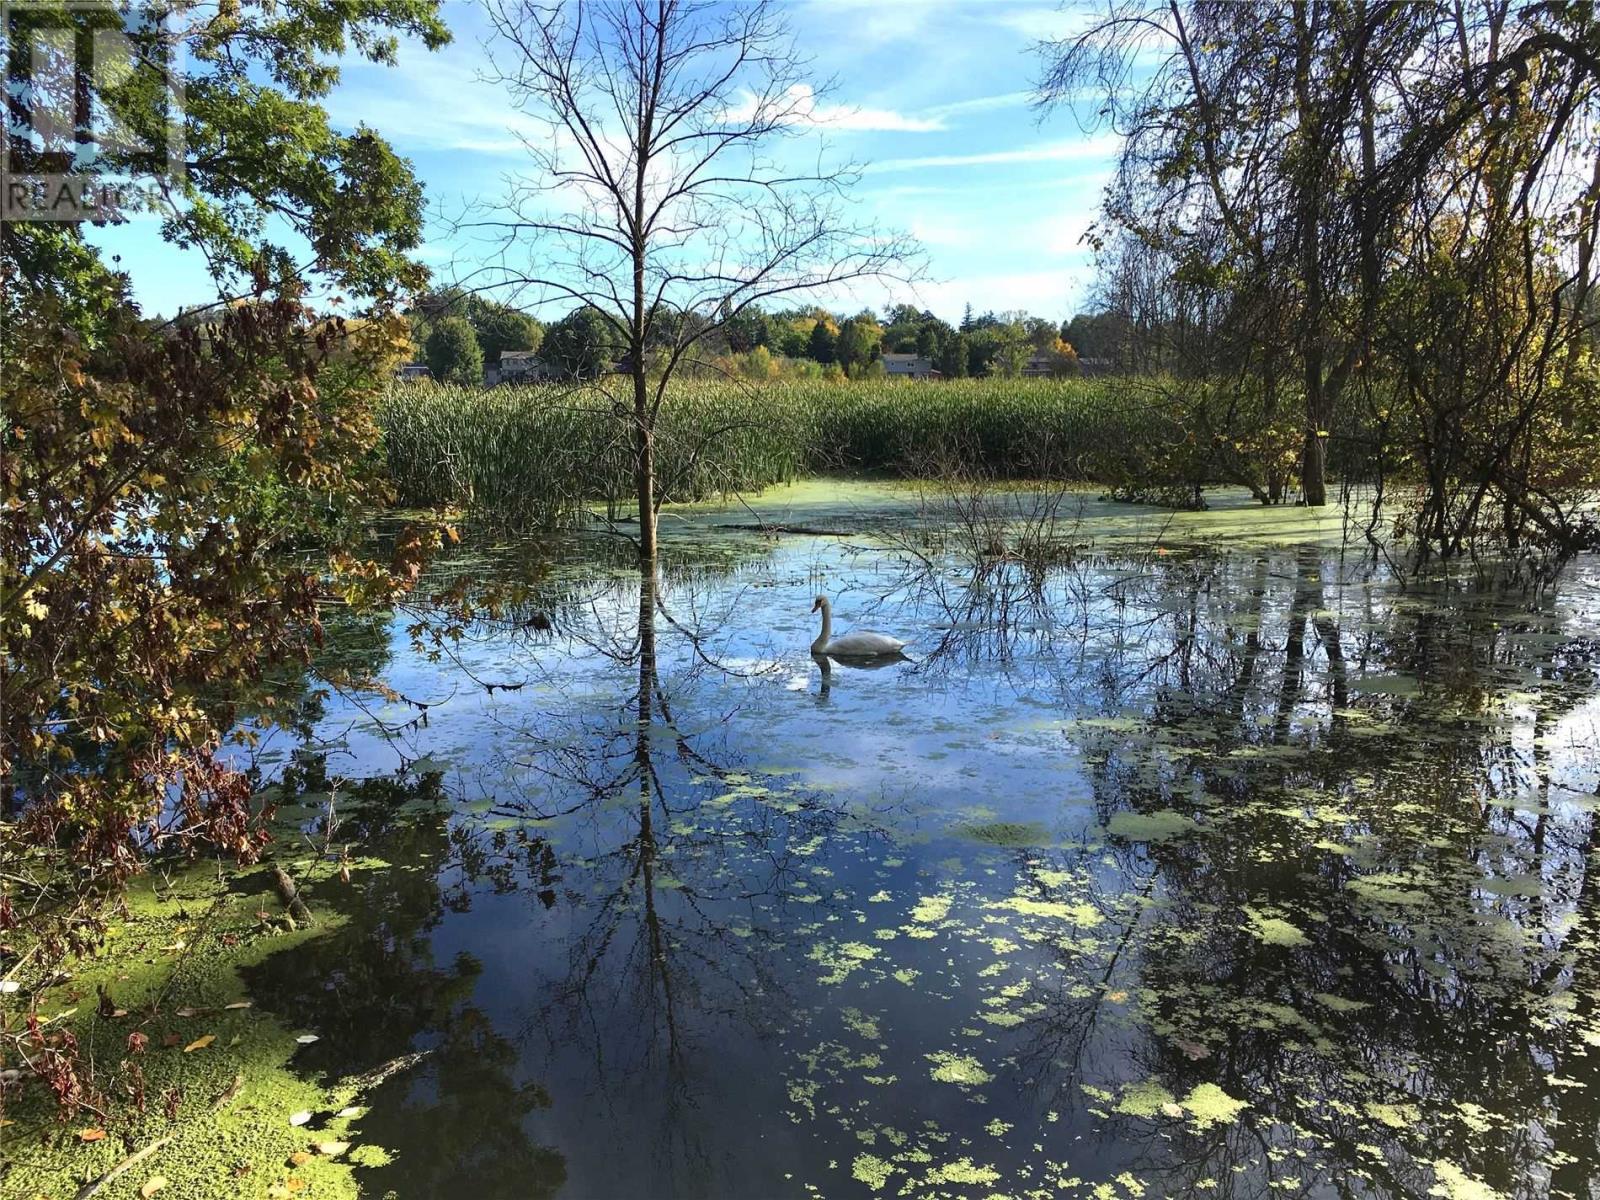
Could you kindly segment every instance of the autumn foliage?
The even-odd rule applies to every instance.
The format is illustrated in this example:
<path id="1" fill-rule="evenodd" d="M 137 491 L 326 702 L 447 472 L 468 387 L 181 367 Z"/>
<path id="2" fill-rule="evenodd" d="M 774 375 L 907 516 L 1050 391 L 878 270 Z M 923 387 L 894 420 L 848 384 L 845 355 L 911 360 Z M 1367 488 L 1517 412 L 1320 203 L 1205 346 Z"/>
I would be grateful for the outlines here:
<path id="1" fill-rule="evenodd" d="M 120 308 L 90 342 L 42 303 L 13 327 L 5 383 L 0 550 L 0 684 L 6 698 L 0 728 L 0 780 L 7 819 L 0 827 L 15 878 L 0 923 L 46 931 L 69 944 L 94 935 L 91 899 L 122 882 L 151 850 L 212 848 L 239 861 L 252 861 L 265 845 L 264 812 L 247 781 L 219 755 L 239 701 L 251 697 L 270 713 L 274 696 L 262 689 L 276 667 L 307 661 L 323 635 L 318 605 L 332 597 L 360 605 L 385 602 L 415 579 L 413 562 L 375 563 L 354 553 L 357 513 L 385 497 L 373 452 L 378 435 L 371 411 L 381 365 L 401 331 L 385 320 L 315 322 L 294 295 L 260 295 L 188 328 L 145 328 L 129 305 Z M 406 558 L 425 552 L 428 538 L 411 537 Z"/>

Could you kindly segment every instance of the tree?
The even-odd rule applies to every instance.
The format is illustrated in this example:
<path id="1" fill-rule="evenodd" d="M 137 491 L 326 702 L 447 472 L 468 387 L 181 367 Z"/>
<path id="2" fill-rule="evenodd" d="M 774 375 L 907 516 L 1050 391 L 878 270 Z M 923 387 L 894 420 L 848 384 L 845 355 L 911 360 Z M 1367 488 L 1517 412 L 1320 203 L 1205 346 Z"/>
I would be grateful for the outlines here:
<path id="1" fill-rule="evenodd" d="M 389 63 L 400 32 L 434 48 L 449 39 L 433 0 L 364 0 L 341 6 L 228 5 L 186 10 L 178 20 L 127 23 L 112 4 L 33 4 L 8 15 L 8 46 L 60 44 L 32 37 L 35 23 L 86 38 L 111 27 L 133 42 L 118 72 L 67 72 L 74 90 L 66 107 L 127 133 L 118 143 L 184 147 L 183 171 L 167 182 L 160 234 L 174 247 L 203 255 L 220 295 L 174 322 L 147 319 L 129 299 L 127 276 L 109 268 L 76 225 L 0 224 L 0 326 L 5 330 L 0 406 L 0 852 L 7 874 L 0 933 L 27 922 L 34 967 L 48 977 L 51 958 L 94 943 L 104 931 L 103 907 L 150 857 L 183 851 L 254 861 L 266 843 L 271 805 L 223 748 L 246 705 L 265 723 L 290 721 L 274 672 L 303 670 L 319 648 L 326 601 L 365 611 L 390 604 L 414 583 L 433 533 L 403 531 L 388 562 L 366 559 L 359 513 L 386 500 L 373 407 L 407 340 L 388 304 L 427 278 L 411 254 L 420 236 L 421 190 L 406 165 L 373 130 L 336 131 L 321 106 L 346 54 Z M 80 1104 L 106 1119 L 105 1104 L 79 1081 L 71 1029 L 39 1018 L 37 988 L 0 1007 L 1 1056 L 41 1075 L 67 1115 Z M 50 140 L 11 139 L 9 164 L 22 173 L 81 173 L 79 129 L 67 162 Z M 305 302 L 308 284 L 371 305 L 358 319 L 319 317 Z M 97 144 L 93 171 L 114 175 L 131 166 L 119 144 Z M 181 104 L 169 104 L 163 65 L 173 50 L 188 84 Z M 35 75 L 31 97 L 8 96 L 8 118 L 25 121 L 43 83 Z M 323 663 L 324 684 L 360 682 Z"/>
<path id="2" fill-rule="evenodd" d="M 171 244 L 202 249 L 220 292 L 252 296 L 260 283 L 280 284 L 302 278 L 308 268 L 349 297 L 394 296 L 423 282 L 427 274 L 410 255 L 420 241 L 422 195 L 409 167 L 376 132 L 362 124 L 347 134 L 334 128 L 320 103 L 339 80 L 339 57 L 347 52 L 378 63 L 394 63 L 397 32 L 415 37 L 431 50 L 450 40 L 435 0 L 364 0 L 354 5 L 291 13 L 260 5 L 225 6 L 187 15 L 182 21 L 124 22 L 113 4 L 43 3 L 21 7 L 8 17 L 16 45 L 46 45 L 65 28 L 91 37 L 98 28 L 113 27 L 130 45 L 123 69 L 88 79 L 67 70 L 63 86 L 90 88 L 92 95 L 60 94 L 53 99 L 68 112 L 87 99 L 98 114 L 97 127 L 116 125 L 122 136 L 95 143 L 94 170 L 103 175 L 142 174 L 144 147 L 182 146 L 182 169 L 169 180 L 161 233 Z M 5 224 L 6 257 L 32 287 L 45 288 L 56 261 L 43 247 L 81 240 L 78 234 L 27 223 Z M 17 174 L 69 172 L 80 168 L 72 147 L 15 137 L 7 147 Z M 183 74 L 183 102 L 171 104 L 167 64 L 176 61 Z"/>
<path id="3" fill-rule="evenodd" d="M 814 324 L 808 340 L 807 354 L 812 360 L 824 365 L 835 362 L 837 354 L 837 336 L 826 321 L 820 320 Z"/>
<path id="4" fill-rule="evenodd" d="M 1048 346 L 1042 349 L 1048 360 L 1050 376 L 1061 377 L 1076 374 L 1079 366 L 1078 356 L 1073 347 L 1060 338 L 1053 336 Z"/>
<path id="5" fill-rule="evenodd" d="M 864 366 L 876 357 L 880 345 L 881 332 L 875 322 L 871 321 L 870 314 L 847 319 L 841 326 L 836 349 L 837 360 L 853 377 L 856 369 Z M 817 328 L 824 328 L 820 322 Z"/>
<path id="6" fill-rule="evenodd" d="M 611 369 L 617 353 L 619 340 L 614 324 L 599 310 L 585 306 L 573 311 L 551 326 L 545 335 L 543 346 L 545 359 L 566 377 L 575 380 L 596 380 Z"/>
<path id="7" fill-rule="evenodd" d="M 255 794 L 255 780 L 221 751 L 243 706 L 268 724 L 294 720 L 274 673 L 304 670 L 321 641 L 324 603 L 333 599 L 359 613 L 389 605 L 410 587 L 434 535 L 404 531 L 388 564 L 364 558 L 359 511 L 385 501 L 374 407 L 405 336 L 398 319 L 318 320 L 293 297 L 263 295 L 223 310 L 210 324 L 153 335 L 124 299 L 105 314 L 90 349 L 45 299 L 8 327 L 0 478 L 6 500 L 0 525 L 0 845 L 8 876 L 0 930 L 24 920 L 44 960 L 94 942 L 103 931 L 102 907 L 151 856 L 206 852 L 249 864 L 264 850 L 273 806 Z M 79 1083 L 71 1031 L 59 1025 L 39 1031 L 36 994 L 0 1012 L 5 1057 L 45 1076 L 64 1111 L 96 1101 Z M 323 665 L 324 685 L 363 683 Z M 115 278 L 100 284 L 121 297 Z"/>
<path id="8" fill-rule="evenodd" d="M 736 314 L 729 310 L 724 323 L 724 337 L 729 350 L 734 353 L 747 353 L 759 347 L 771 347 L 775 341 L 772 319 L 758 308 L 752 307 Z"/>
<path id="9" fill-rule="evenodd" d="M 468 306 L 468 317 L 484 359 L 491 364 L 497 364 L 503 351 L 538 351 L 542 344 L 545 332 L 541 322 L 511 306 L 475 297 Z"/>
<path id="10" fill-rule="evenodd" d="M 946 378 L 966 378 L 969 373 L 970 344 L 965 334 L 955 334 L 945 341 L 941 349 L 937 365 L 940 372 Z"/>
<path id="11" fill-rule="evenodd" d="M 1554 187 L 1552 181 L 1592 128 L 1600 42 L 1592 6 L 1478 3 L 1232 5 L 1116 0 L 1089 30 L 1044 48 L 1050 62 L 1042 98 L 1065 99 L 1081 84 L 1104 88 L 1107 116 L 1126 137 L 1117 180 L 1108 195 L 1107 217 L 1172 263 L 1171 280 L 1223 336 L 1267 398 L 1263 412 L 1275 421 L 1278 389 L 1299 392 L 1302 484 L 1307 504 L 1326 503 L 1328 443 L 1347 395 L 1370 394 L 1382 300 L 1416 228 L 1407 210 L 1420 184 L 1441 169 L 1469 127 L 1488 134 L 1505 113 L 1532 114 L 1518 94 L 1532 86 L 1549 118 L 1543 150 L 1519 166 L 1523 201 L 1573 208 L 1581 189 Z"/>
<path id="12" fill-rule="evenodd" d="M 1129 318 L 1125 314 L 1109 311 L 1091 314 L 1080 314 L 1063 323 L 1060 334 L 1061 339 L 1071 345 L 1080 358 L 1099 360 L 1123 369 L 1129 365 L 1131 331 Z"/>
<path id="13" fill-rule="evenodd" d="M 434 378 L 442 382 L 464 385 L 482 384 L 484 356 L 471 324 L 463 317 L 449 316 L 436 322 L 428 336 L 424 349 L 425 360 Z"/>
<path id="14" fill-rule="evenodd" d="M 725 6 L 670 0 L 545 5 L 529 0 L 490 0 L 494 67 L 518 107 L 544 123 L 550 137 L 525 139 L 533 166 L 496 212 L 463 223 L 498 232 L 501 252 L 484 267 L 487 277 L 507 287 L 572 298 L 601 315 L 625 350 L 626 395 L 606 390 L 606 400 L 626 411 L 631 433 L 641 562 L 654 562 L 660 496 L 655 466 L 659 416 L 675 377 L 737 315 L 777 297 L 801 297 L 827 287 L 897 271 L 914 249 L 908 241 L 849 218 L 839 198 L 855 174 L 847 168 L 779 163 L 774 144 L 805 129 L 815 94 L 778 7 L 763 1 Z M 694 314 L 694 321 L 674 321 L 669 338 L 658 338 L 662 314 Z"/>

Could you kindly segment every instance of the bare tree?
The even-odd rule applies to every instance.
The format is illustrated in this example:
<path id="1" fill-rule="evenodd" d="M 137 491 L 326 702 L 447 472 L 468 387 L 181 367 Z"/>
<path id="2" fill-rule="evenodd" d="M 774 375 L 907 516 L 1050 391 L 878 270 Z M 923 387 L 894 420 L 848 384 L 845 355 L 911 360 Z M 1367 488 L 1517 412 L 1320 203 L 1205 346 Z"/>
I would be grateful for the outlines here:
<path id="1" fill-rule="evenodd" d="M 914 272 L 917 249 L 911 240 L 852 217 L 845 193 L 858 174 L 852 164 L 829 165 L 822 150 L 791 140 L 815 128 L 818 96 L 780 12 L 765 0 L 729 5 L 679 0 L 620 0 L 543 4 L 530 0 L 488 0 L 495 76 L 536 129 L 521 136 L 532 168 L 511 182 L 504 203 L 462 222 L 485 236 L 492 251 L 476 282 L 548 301 L 563 298 L 596 311 L 624 347 L 625 391 L 603 376 L 593 384 L 632 432 L 641 562 L 654 561 L 660 498 L 655 469 L 657 422 L 674 378 L 727 322 L 763 300 L 812 293 L 872 277 L 906 278 Z M 702 445 L 727 431 L 703 430 Z"/>

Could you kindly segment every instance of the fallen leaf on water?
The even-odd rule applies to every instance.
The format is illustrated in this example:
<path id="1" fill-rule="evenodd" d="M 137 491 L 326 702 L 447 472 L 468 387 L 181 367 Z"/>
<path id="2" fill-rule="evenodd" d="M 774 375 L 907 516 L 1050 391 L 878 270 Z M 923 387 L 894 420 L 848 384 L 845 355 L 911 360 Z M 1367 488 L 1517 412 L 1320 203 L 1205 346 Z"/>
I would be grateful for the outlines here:
<path id="1" fill-rule="evenodd" d="M 196 1039 L 184 1047 L 184 1052 L 186 1053 L 205 1048 L 211 1044 L 215 1039 L 215 1035 L 208 1034 Z"/>
<path id="2" fill-rule="evenodd" d="M 338 1111 L 336 1115 L 341 1118 L 353 1118 L 361 1116 L 366 1110 L 360 1106 L 349 1106 Z"/>
<path id="3" fill-rule="evenodd" d="M 163 1037 L 162 1042 L 163 1046 L 168 1047 L 178 1046 L 182 1039 L 177 1033 L 169 1033 Z"/>
<path id="4" fill-rule="evenodd" d="M 350 1143 L 346 1141 L 333 1140 L 317 1143 L 316 1148 L 322 1155 L 329 1157 L 337 1157 L 349 1149 Z"/>
<path id="5" fill-rule="evenodd" d="M 290 1193 L 297 1193 L 303 1190 L 306 1186 L 305 1181 L 297 1177 L 290 1176 L 286 1181 L 285 1185 Z"/>
<path id="6" fill-rule="evenodd" d="M 246 1009 L 253 1007 L 253 1001 L 247 1000 L 242 1000 L 226 1004 L 225 1008 L 229 1010 Z"/>
<path id="7" fill-rule="evenodd" d="M 86 1128 L 78 1132 L 78 1136 L 82 1142 L 93 1142 L 101 1140 L 107 1136 L 105 1130 L 98 1128 Z"/>
<path id="8" fill-rule="evenodd" d="M 297 1036 L 296 1040 L 297 1042 L 304 1045 L 308 1045 L 320 1040 L 319 1035 L 313 1034 L 305 1034 Z"/>
<path id="9" fill-rule="evenodd" d="M 1161 1104 L 1161 1110 L 1163 1114 L 1171 1118 L 1180 1118 L 1184 1116 L 1185 1110 L 1179 1105 L 1171 1101 Z"/>
<path id="10" fill-rule="evenodd" d="M 1207 1057 L 1211 1054 L 1209 1048 L 1202 1044 L 1180 1039 L 1176 1043 L 1179 1049 L 1192 1060 L 1199 1060 Z"/>
<path id="11" fill-rule="evenodd" d="M 309 1111 L 300 1111 L 292 1114 L 289 1118 L 289 1122 L 291 1126 L 301 1126 L 310 1122 L 314 1114 Z"/>
<path id="12" fill-rule="evenodd" d="M 290 1164 L 297 1167 L 303 1165 L 312 1160 L 312 1155 L 305 1151 L 297 1151 L 290 1156 L 289 1160 Z"/>
<path id="13" fill-rule="evenodd" d="M 175 1015 L 182 1018 L 189 1018 L 198 1015 L 201 1010 L 186 1006 L 177 1009 Z"/>
<path id="14" fill-rule="evenodd" d="M 158 1175 L 150 1178 L 140 1189 L 139 1194 L 142 1200 L 146 1200 L 168 1186 L 168 1180 L 163 1176 Z"/>

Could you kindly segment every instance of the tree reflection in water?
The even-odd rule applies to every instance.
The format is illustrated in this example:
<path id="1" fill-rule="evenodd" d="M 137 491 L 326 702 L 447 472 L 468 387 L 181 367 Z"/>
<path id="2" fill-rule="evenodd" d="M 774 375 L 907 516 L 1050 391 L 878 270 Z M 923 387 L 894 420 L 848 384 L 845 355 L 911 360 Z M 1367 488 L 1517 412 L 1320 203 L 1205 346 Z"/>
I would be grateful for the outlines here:
<path id="1" fill-rule="evenodd" d="M 485 1195 L 872 1194 L 1263 1196 L 1291 1184 L 1308 1195 L 1587 1195 L 1594 1184 L 1600 939 L 1595 748 L 1573 731 L 1595 696 L 1596 643 L 1568 613 L 1443 585 L 1407 590 L 1321 549 L 1078 556 L 1051 571 L 913 559 L 904 573 L 781 543 L 770 552 L 656 580 L 596 573 L 539 602 L 558 626 L 547 645 L 496 629 L 500 670 L 523 663 L 528 678 L 462 714 L 440 708 L 419 751 L 453 754 L 450 795 L 436 776 L 363 811 L 354 839 L 395 866 L 358 875 L 349 924 L 251 980 L 262 1002 L 323 1033 L 306 1066 L 340 1073 L 430 1047 L 425 1065 L 375 1091 L 361 1133 L 398 1154 L 371 1182 L 404 1198 L 466 1183 Z M 822 569 L 842 574 L 897 628 L 933 630 L 916 662 L 861 674 L 806 660 L 803 615 Z"/>

